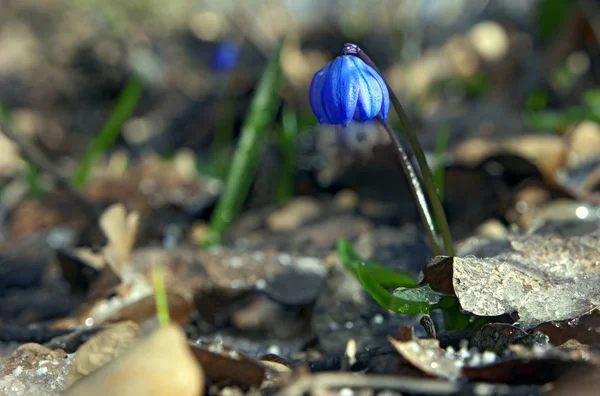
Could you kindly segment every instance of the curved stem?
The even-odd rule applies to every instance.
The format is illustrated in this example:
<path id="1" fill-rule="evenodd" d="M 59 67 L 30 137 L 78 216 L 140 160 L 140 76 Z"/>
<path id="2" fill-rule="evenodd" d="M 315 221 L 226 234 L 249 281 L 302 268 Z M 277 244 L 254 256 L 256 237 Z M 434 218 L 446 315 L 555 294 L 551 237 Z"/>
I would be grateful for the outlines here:
<path id="1" fill-rule="evenodd" d="M 378 120 L 388 134 L 397 150 L 399 160 L 406 176 L 408 180 L 411 191 L 415 200 L 425 228 L 427 236 L 430 242 L 434 255 L 441 255 L 441 250 L 435 236 L 435 229 L 429 208 L 418 177 L 409 159 L 407 154 L 398 138 L 389 125 L 378 116 Z"/>
<path id="2" fill-rule="evenodd" d="M 402 125 L 402 131 L 407 137 L 421 171 L 424 186 L 429 198 L 437 224 L 439 228 L 442 238 L 446 255 L 453 256 L 452 240 L 447 220 L 433 181 L 432 173 L 427 163 L 424 153 L 414 132 L 409 124 L 407 115 L 397 96 L 371 59 L 361 48 L 354 44 L 350 43 L 344 45 L 343 54 L 358 56 L 362 60 L 377 71 L 381 76 L 386 84 L 389 92 L 391 102 L 395 110 Z M 419 206 L 422 203 L 418 202 Z"/>

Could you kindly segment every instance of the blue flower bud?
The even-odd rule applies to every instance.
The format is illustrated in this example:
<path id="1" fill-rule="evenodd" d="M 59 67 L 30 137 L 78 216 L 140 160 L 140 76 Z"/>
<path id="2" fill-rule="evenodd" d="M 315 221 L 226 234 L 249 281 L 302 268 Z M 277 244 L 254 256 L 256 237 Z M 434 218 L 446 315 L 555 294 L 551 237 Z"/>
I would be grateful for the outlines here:
<path id="1" fill-rule="evenodd" d="M 214 72 L 221 73 L 226 73 L 232 70 L 237 64 L 239 56 L 239 48 L 237 43 L 231 40 L 227 40 L 217 44 L 213 50 L 211 61 L 211 67 Z"/>
<path id="2" fill-rule="evenodd" d="M 309 98 L 312 109 L 320 123 L 339 124 L 346 125 L 352 120 L 362 122 L 372 119 L 381 113 L 382 121 L 386 119 L 390 103 L 389 94 L 385 83 L 379 73 L 359 58 L 352 55 L 342 55 L 330 62 L 316 73 L 312 80 L 309 92 Z"/>

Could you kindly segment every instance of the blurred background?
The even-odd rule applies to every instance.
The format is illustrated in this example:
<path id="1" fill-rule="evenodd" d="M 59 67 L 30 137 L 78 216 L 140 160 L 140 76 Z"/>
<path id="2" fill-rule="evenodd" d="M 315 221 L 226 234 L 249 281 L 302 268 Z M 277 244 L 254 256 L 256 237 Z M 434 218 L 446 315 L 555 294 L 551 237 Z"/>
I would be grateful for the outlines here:
<path id="1" fill-rule="evenodd" d="M 65 175 L 73 175 L 84 152 L 104 128 L 116 131 L 94 163 L 83 193 L 91 199 L 108 202 L 123 201 L 132 192 L 121 184 L 95 184 L 89 182 L 108 174 L 124 176 L 138 162 L 150 157 L 173 162 L 182 175 L 196 172 L 211 181 L 203 186 L 217 196 L 256 85 L 279 38 L 287 37 L 280 57 L 283 76 L 278 114 L 262 156 L 248 207 L 270 204 L 279 179 L 276 171 L 284 156 L 275 139 L 281 115 L 292 111 L 297 122 L 294 150 L 293 195 L 333 194 L 348 187 L 362 198 L 361 210 L 369 216 L 395 225 L 418 217 L 385 136 L 370 125 L 352 125 L 345 129 L 318 125 L 308 105 L 308 87 L 315 72 L 340 53 L 344 42 L 355 42 L 368 52 L 400 97 L 434 167 L 445 167 L 446 204 L 456 237 L 465 236 L 485 220 L 496 217 L 505 223 L 519 223 L 533 206 L 557 197 L 597 199 L 597 180 L 588 178 L 598 161 L 600 146 L 598 123 L 600 119 L 599 62 L 600 2 L 589 0 L 379 0 L 373 1 L 259 0 L 232 1 L 170 0 L 0 0 L 0 101 L 4 115 L 16 133 L 35 145 Z M 4 235 L 14 237 L 65 222 L 48 214 L 55 181 L 42 169 L 21 158 L 18 144 L 0 135 L 0 183 L 4 217 L 12 219 Z M 197 219 L 207 219 L 213 201 L 203 201 L 190 209 Z M 124 184 L 143 186 L 144 170 Z M 20 209 L 29 198 L 44 196 L 43 203 L 31 203 Z M 44 204 L 44 215 L 33 215 Z"/>

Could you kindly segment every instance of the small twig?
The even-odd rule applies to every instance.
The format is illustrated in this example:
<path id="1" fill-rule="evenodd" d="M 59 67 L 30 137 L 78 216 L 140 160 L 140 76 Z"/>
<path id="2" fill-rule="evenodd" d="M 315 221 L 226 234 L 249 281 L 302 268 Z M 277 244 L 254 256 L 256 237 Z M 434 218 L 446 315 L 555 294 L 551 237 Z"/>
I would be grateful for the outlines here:
<path id="1" fill-rule="evenodd" d="M 86 198 L 79 192 L 73 188 L 67 178 L 63 176 L 59 170 L 54 165 L 42 152 L 24 138 L 14 132 L 4 121 L 0 119 L 0 131 L 8 138 L 18 145 L 23 155 L 34 164 L 52 177 L 58 185 L 62 186 L 70 197 L 77 202 L 90 218 L 94 221 L 99 217 L 100 211 Z"/>
<path id="2" fill-rule="evenodd" d="M 438 395 L 453 394 L 459 391 L 460 387 L 458 384 L 441 380 L 397 376 L 395 375 L 373 375 L 342 373 L 335 374 L 329 373 L 315 374 L 298 379 L 297 381 L 280 391 L 276 396 L 300 396 L 319 388 L 324 389 L 348 387 L 353 388 L 364 388 L 393 389 L 402 392 L 412 392 L 420 394 L 434 394 Z"/>

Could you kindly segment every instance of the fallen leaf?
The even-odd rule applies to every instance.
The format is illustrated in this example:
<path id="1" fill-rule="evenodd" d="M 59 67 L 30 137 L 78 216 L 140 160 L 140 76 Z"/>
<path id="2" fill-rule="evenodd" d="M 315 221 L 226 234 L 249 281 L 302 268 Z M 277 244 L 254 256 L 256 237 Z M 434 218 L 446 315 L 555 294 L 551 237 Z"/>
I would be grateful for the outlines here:
<path id="1" fill-rule="evenodd" d="M 128 320 L 140 323 L 148 319 L 155 317 L 157 313 L 156 306 L 155 295 L 153 294 L 144 297 L 123 307 L 106 318 L 102 323 L 113 323 Z M 179 292 L 167 290 L 166 294 L 169 312 L 169 316 L 174 323 L 183 324 L 189 321 L 193 307 L 193 302 L 191 297 Z"/>
<path id="2" fill-rule="evenodd" d="M 410 362 L 413 365 L 425 373 L 438 377 L 450 380 L 455 380 L 461 377 L 461 362 L 447 356 L 444 350 L 440 348 L 438 339 L 419 339 L 413 336 L 413 339 L 405 341 L 398 341 L 388 335 L 389 341 L 400 355 Z"/>
<path id="3" fill-rule="evenodd" d="M 179 326 L 171 325 L 156 330 L 119 357 L 75 383 L 63 393 L 67 396 L 85 395 L 92 396 L 108 395 L 115 396 L 143 395 L 152 396 L 197 396 L 203 394 L 204 386 L 204 377 L 202 368 L 190 352 L 184 331 Z"/>
<path id="4" fill-rule="evenodd" d="M 218 344 L 207 346 L 189 343 L 189 347 L 195 357 L 204 369 L 206 377 L 214 382 L 226 381 L 247 387 L 259 387 L 265 378 L 265 368 L 260 362 L 245 355 L 237 350 L 226 347 L 222 344 Z"/>
<path id="5" fill-rule="evenodd" d="M 123 322 L 114 325 L 94 335 L 78 349 L 72 362 L 66 380 L 65 387 L 68 387 L 81 378 L 90 374 L 104 365 L 120 356 L 134 345 L 141 333 L 139 326 L 133 322 Z"/>
<path id="6" fill-rule="evenodd" d="M 108 239 L 108 243 L 103 250 L 104 255 L 108 264 L 112 267 L 116 274 L 121 274 L 123 265 L 129 258 L 130 253 L 134 245 L 139 223 L 139 213 L 134 212 L 127 213 L 124 204 L 115 204 L 108 208 L 101 216 L 99 220 L 100 228 Z"/>
<path id="7" fill-rule="evenodd" d="M 538 331 L 546 334 L 554 345 L 560 345 L 570 340 L 576 340 L 583 344 L 600 344 L 600 314 L 597 310 L 592 313 L 570 321 L 545 323 L 540 325 L 533 329 L 534 332 Z"/>

